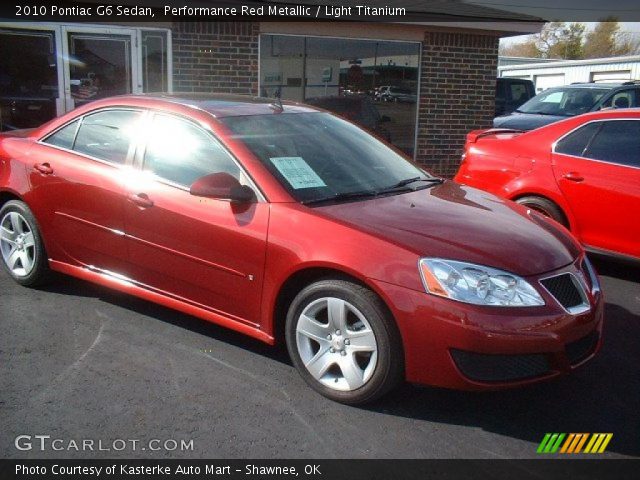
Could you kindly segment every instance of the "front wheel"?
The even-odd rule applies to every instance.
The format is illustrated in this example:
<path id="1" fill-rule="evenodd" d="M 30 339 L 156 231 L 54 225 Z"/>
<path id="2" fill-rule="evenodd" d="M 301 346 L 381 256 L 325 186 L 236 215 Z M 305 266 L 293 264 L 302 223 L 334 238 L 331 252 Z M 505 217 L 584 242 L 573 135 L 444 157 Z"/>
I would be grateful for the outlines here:
<path id="1" fill-rule="evenodd" d="M 346 404 L 360 404 L 373 401 L 386 393 L 402 380 L 403 355 L 400 339 L 395 324 L 377 294 L 364 287 L 344 280 L 323 280 L 308 286 L 297 295 L 289 308 L 286 324 L 286 334 L 287 346 L 293 363 L 305 381 L 318 392 L 331 399 Z"/>

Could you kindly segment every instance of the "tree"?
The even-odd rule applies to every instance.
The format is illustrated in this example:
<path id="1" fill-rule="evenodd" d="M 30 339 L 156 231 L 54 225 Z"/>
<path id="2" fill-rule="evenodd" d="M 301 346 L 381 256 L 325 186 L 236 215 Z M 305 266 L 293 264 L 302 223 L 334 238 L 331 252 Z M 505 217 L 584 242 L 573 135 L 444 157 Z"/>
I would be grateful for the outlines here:
<path id="1" fill-rule="evenodd" d="M 536 46 L 534 39 L 530 39 L 523 42 L 516 43 L 509 45 L 505 45 L 500 47 L 500 55 L 503 56 L 517 57 L 536 58 L 540 58 L 540 52 Z"/>
<path id="2" fill-rule="evenodd" d="M 621 33 L 619 23 L 615 17 L 608 17 L 597 24 L 593 30 L 587 34 L 584 49 L 584 54 L 585 58 L 598 58 L 614 56 L 627 55 L 634 53 L 638 48 L 638 42 L 632 41 L 630 37 Z"/>
<path id="3" fill-rule="evenodd" d="M 578 59 L 583 57 L 583 43 L 585 28 L 584 24 L 576 23 L 567 24 L 563 22 L 551 22 L 544 25 L 540 33 L 530 37 L 528 40 L 507 46 L 501 49 L 500 54 L 506 56 L 567 59 Z"/>

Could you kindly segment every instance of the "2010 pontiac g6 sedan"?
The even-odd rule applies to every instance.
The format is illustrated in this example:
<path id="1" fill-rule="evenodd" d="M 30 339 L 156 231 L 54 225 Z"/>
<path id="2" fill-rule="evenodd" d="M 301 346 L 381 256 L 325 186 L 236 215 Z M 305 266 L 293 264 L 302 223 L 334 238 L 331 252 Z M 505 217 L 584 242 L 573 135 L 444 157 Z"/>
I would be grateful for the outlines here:
<path id="1" fill-rule="evenodd" d="M 526 208 L 478 190 L 433 177 L 388 146 L 347 121 L 308 106 L 241 97 L 191 98 L 167 96 L 121 96 L 88 104 L 35 130 L 11 132 L 0 137 L 0 244 L 4 268 L 19 283 L 30 287 L 44 282 L 53 270 L 123 291 L 247 334 L 270 344 L 285 341 L 293 363 L 310 386 L 331 399 L 352 404 L 372 401 L 401 381 L 470 390 L 492 389 L 524 384 L 565 374 L 593 357 L 601 343 L 603 304 L 597 276 L 580 246 L 562 226 Z"/>

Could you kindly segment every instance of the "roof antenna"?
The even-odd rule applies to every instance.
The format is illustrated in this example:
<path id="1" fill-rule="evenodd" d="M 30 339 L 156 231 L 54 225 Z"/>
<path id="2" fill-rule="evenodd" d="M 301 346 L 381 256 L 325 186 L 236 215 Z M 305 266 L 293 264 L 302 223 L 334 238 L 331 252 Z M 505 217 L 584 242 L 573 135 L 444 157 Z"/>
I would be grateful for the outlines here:
<path id="1" fill-rule="evenodd" d="M 283 105 L 281 99 L 281 86 L 278 86 L 278 87 L 274 94 L 275 100 L 270 106 L 275 110 L 279 110 L 277 111 L 281 112 L 283 111 Z"/>

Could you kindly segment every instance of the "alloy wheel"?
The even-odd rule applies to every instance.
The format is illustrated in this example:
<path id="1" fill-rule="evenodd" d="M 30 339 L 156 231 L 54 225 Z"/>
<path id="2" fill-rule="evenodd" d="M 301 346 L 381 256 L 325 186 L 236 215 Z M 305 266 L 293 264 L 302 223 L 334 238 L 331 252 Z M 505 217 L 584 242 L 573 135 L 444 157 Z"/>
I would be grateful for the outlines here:
<path id="1" fill-rule="evenodd" d="M 370 324 L 362 313 L 353 305 L 347 301 L 334 297 L 324 297 L 309 303 L 298 318 L 296 329 L 296 341 L 298 353 L 308 372 L 319 382 L 332 389 L 342 391 L 352 391 L 364 386 L 374 373 L 378 357 L 378 348 L 375 336 Z"/>
<path id="2" fill-rule="evenodd" d="M 35 265 L 36 255 L 35 240 L 31 228 L 24 217 L 20 213 L 13 211 L 9 211 L 0 221 L 0 249 L 3 260 L 11 272 L 17 277 L 25 277 L 32 271 Z"/>

